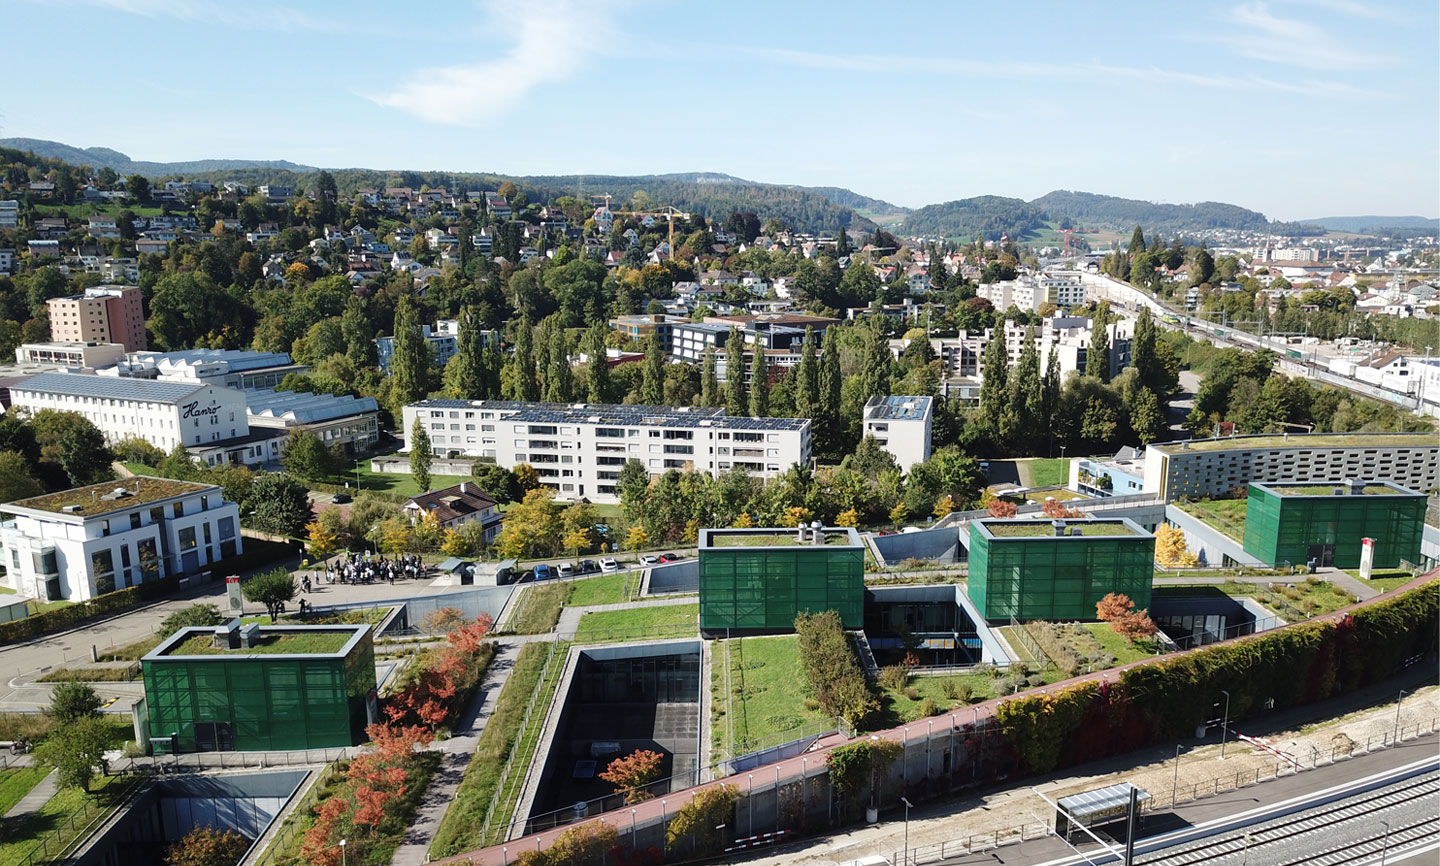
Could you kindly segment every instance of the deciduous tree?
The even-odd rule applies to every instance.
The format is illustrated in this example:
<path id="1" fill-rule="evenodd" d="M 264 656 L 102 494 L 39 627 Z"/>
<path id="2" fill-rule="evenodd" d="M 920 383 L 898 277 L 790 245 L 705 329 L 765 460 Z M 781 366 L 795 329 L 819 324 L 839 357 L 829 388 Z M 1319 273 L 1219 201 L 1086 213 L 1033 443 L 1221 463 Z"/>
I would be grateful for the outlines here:
<path id="1" fill-rule="evenodd" d="M 252 576 L 241 585 L 242 592 L 247 601 L 264 605 L 273 623 L 275 622 L 284 605 L 294 599 L 298 589 L 293 575 L 283 567 Z"/>
<path id="2" fill-rule="evenodd" d="M 412 476 L 422 494 L 430 490 L 431 470 L 434 455 L 429 436 L 420 418 L 417 417 L 412 427 L 409 445 L 410 449 L 409 462 Z"/>
<path id="3" fill-rule="evenodd" d="M 638 750 L 628 755 L 611 761 L 604 772 L 598 774 L 599 778 L 614 785 L 617 792 L 624 792 L 626 805 L 630 805 L 653 798 L 653 794 L 646 790 L 646 786 L 658 779 L 664 755 L 651 750 Z"/>

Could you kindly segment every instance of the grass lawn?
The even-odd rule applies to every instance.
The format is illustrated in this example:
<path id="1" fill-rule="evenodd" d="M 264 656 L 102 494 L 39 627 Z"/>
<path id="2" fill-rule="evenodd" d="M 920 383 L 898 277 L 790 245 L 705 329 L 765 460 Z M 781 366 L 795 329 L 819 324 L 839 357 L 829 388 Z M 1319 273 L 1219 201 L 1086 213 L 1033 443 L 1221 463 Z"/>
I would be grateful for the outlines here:
<path id="1" fill-rule="evenodd" d="M 1036 459 L 1028 461 L 1029 465 L 1032 487 L 1065 486 L 1068 482 L 1070 460 L 1066 459 Z"/>
<path id="2" fill-rule="evenodd" d="M 0 816 L 7 812 L 44 778 L 48 775 L 49 769 L 42 767 L 22 767 L 0 770 Z"/>
<path id="3" fill-rule="evenodd" d="M 16 590 L 9 587 L 0 586 L 0 595 L 15 594 Z"/>
<path id="4" fill-rule="evenodd" d="M 912 676 L 906 689 L 913 689 L 913 699 L 903 690 L 892 690 L 877 686 L 880 695 L 881 711 L 872 721 L 871 728 L 879 729 L 923 718 L 921 710 L 927 698 L 933 701 L 939 713 L 963 709 L 971 703 L 994 697 L 996 685 L 1000 680 L 984 674 L 959 674 L 955 675 Z M 963 687 L 968 686 L 972 692 L 968 700 L 946 697 L 947 683 L 951 683 L 963 693 Z"/>
<path id="5" fill-rule="evenodd" d="M 165 656 L 206 655 L 308 654 L 331 654 L 339 652 L 353 635 L 349 633 L 331 633 L 262 635 L 257 644 L 250 648 L 232 650 L 215 648 L 213 644 L 213 635 L 203 634 L 193 636 L 166 652 Z"/>
<path id="6" fill-rule="evenodd" d="M 581 607 L 625 602 L 625 588 L 630 576 L 626 574 L 612 574 L 576 581 L 570 584 L 572 588 L 567 605 L 575 607 Z"/>
<path id="7" fill-rule="evenodd" d="M 141 639 L 132 643 L 116 647 L 99 653 L 99 661 L 133 661 L 139 659 L 159 645 L 161 638 L 157 635 Z"/>
<path id="8" fill-rule="evenodd" d="M 1054 526 L 1048 521 L 1037 523 L 1013 523 L 990 521 L 983 524 L 994 537 L 1054 537 Z M 1135 534 L 1130 528 L 1119 522 L 1089 523 L 1073 523 L 1067 523 L 1066 532 L 1068 536 L 1075 528 L 1079 528 L 1081 536 L 1130 536 Z"/>
<path id="9" fill-rule="evenodd" d="M 32 599 L 28 604 L 28 610 L 31 615 L 42 613 L 71 605 L 73 602 L 61 600 L 50 602 L 41 602 Z"/>
<path id="10" fill-rule="evenodd" d="M 1353 445 L 1356 438 L 1355 434 L 1317 434 L 1301 435 L 1291 434 L 1287 436 L 1282 435 L 1231 437 L 1207 440 L 1189 440 L 1182 444 L 1177 442 L 1160 444 L 1161 450 L 1172 454 L 1186 450 L 1195 451 L 1242 449 L 1307 448 Z M 1417 432 L 1413 433 L 1363 434 L 1363 442 L 1368 447 L 1401 447 L 1418 444 L 1433 445 L 1433 432 Z"/>
<path id="11" fill-rule="evenodd" d="M 1112 655 L 1116 657 L 1116 665 L 1122 665 L 1150 658 L 1155 655 L 1155 643 L 1151 640 L 1137 646 L 1114 632 L 1109 623 L 1098 622 L 1094 623 L 1086 623 L 1082 626 Z"/>
<path id="12" fill-rule="evenodd" d="M 571 583 L 543 583 L 525 585 L 518 609 L 505 629 L 516 634 L 541 634 L 550 632 L 555 628 L 561 612 L 571 594 Z"/>
<path id="13" fill-rule="evenodd" d="M 692 636 L 698 633 L 699 603 L 694 604 L 637 606 L 629 609 L 587 613 L 582 618 L 574 640 L 587 643 Z"/>
<path id="14" fill-rule="evenodd" d="M 360 490 L 385 492 L 405 496 L 416 496 L 423 492 L 416 483 L 413 475 L 406 473 L 375 473 L 370 470 L 370 459 L 359 460 L 346 474 L 332 478 L 333 483 L 342 484 L 346 482 L 356 483 L 356 467 L 359 471 Z M 436 490 L 451 487 L 465 481 L 474 480 L 469 476 L 432 475 L 429 489 Z"/>
<path id="15" fill-rule="evenodd" d="M 832 722 L 820 712 L 805 708 L 806 691 L 803 677 L 796 663 L 799 639 L 794 635 L 738 639 L 714 644 L 712 666 L 718 681 L 719 699 L 724 700 L 724 665 L 728 649 L 731 692 L 726 702 L 716 708 L 726 710 L 726 715 L 715 721 L 716 741 L 723 747 L 726 735 L 732 736 L 728 754 L 740 755 L 802 736 L 805 732 L 823 729 Z"/>
<path id="16" fill-rule="evenodd" d="M 88 666 L 73 668 L 59 667 L 38 678 L 38 682 L 76 681 L 81 682 L 123 682 L 140 680 L 140 672 L 138 667 L 131 665 L 120 667 Z"/>
<path id="17" fill-rule="evenodd" d="M 1023 627 L 1015 626 L 1002 626 L 998 631 L 1021 660 L 1043 665 L 1048 661 L 1043 656 L 1038 658 L 1028 648 L 1028 643 L 1020 636 L 1023 632 Z"/>
<path id="18" fill-rule="evenodd" d="M 87 829 L 90 821 L 98 818 L 110 804 L 111 788 L 117 793 L 127 787 L 120 777 L 101 777 L 96 778 L 91 784 L 92 791 L 88 794 L 73 788 L 62 789 L 39 810 L 7 826 L 4 843 L 0 843 L 0 866 L 19 866 L 31 861 L 31 853 L 35 853 L 35 860 L 48 860 L 48 856 L 35 850 L 41 841 L 55 835 L 46 847 L 52 857 Z"/>
<path id="19" fill-rule="evenodd" d="M 1237 541 L 1243 541 L 1247 504 L 1247 499 L 1231 500 L 1194 501 L 1179 503 L 1182 509 Z"/>
<path id="20" fill-rule="evenodd" d="M 530 699 L 537 688 L 551 647 L 544 643 L 531 643 L 522 648 L 499 696 L 495 710 L 482 732 L 473 757 L 466 769 L 462 780 L 435 836 L 429 852 L 432 858 L 449 856 L 481 846 L 485 816 L 497 787 L 505 764 L 511 753 Z"/>
<path id="21" fill-rule="evenodd" d="M 1382 592 L 1386 592 L 1396 588 L 1411 580 L 1412 576 L 1409 571 L 1399 570 L 1372 570 L 1372 576 L 1368 581 L 1360 578 L 1359 569 L 1345 571 L 1352 577 Z"/>

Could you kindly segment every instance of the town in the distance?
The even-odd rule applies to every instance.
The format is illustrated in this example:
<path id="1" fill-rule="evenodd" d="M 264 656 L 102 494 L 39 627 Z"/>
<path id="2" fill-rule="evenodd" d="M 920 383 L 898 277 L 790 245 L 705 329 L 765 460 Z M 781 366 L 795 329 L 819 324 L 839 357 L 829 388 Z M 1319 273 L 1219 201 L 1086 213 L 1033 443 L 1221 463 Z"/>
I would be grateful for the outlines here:
<path id="1" fill-rule="evenodd" d="M 1440 251 L 1433 226 L 1320 226 L 1059 191 L 1034 202 L 985 196 L 911 211 L 844 193 L 700 176 L 554 178 L 258 167 L 143 174 L 0 147 L 0 660 L 11 678 L 0 696 L 7 862 L 99 864 L 651 864 L 694 861 L 901 864 L 1084 859 L 1222 857 L 1284 863 L 1284 819 L 1225 811 L 1223 791 L 1263 782 L 1256 802 L 1310 796 L 1319 815 L 1360 776 L 1391 772 L 1384 830 L 1358 826 L 1343 863 L 1433 855 L 1434 801 L 1436 745 L 1437 562 L 1440 558 Z"/>

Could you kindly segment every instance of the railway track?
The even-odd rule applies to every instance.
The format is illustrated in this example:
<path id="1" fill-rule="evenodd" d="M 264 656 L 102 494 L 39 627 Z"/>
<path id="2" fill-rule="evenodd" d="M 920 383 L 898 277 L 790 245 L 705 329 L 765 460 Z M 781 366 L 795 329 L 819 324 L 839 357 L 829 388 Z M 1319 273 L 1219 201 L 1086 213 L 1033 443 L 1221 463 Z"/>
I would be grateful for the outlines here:
<path id="1" fill-rule="evenodd" d="M 1238 855 L 1242 861 L 1260 862 L 1255 856 L 1264 852 L 1264 862 L 1334 866 L 1367 857 L 1380 851 L 1385 844 L 1383 832 L 1321 852 L 1294 859 L 1284 859 L 1285 844 L 1301 836 L 1322 832 L 1338 825 L 1360 820 L 1416 799 L 1440 795 L 1440 773 L 1431 773 L 1386 790 L 1374 796 L 1367 795 L 1267 825 L 1258 829 L 1192 844 L 1138 860 L 1139 866 L 1194 866 L 1198 864 L 1223 862 Z M 1430 817 L 1392 828 L 1388 844 L 1393 847 L 1421 839 L 1432 839 L 1440 825 L 1440 817 Z"/>

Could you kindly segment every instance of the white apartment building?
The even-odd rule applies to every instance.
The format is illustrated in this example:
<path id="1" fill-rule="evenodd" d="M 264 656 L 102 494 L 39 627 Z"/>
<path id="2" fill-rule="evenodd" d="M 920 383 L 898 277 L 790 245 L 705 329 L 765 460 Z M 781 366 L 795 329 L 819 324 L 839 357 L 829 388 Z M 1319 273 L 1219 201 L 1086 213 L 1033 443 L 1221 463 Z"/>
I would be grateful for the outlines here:
<path id="1" fill-rule="evenodd" d="M 453 320 L 442 320 L 441 326 L 434 330 L 428 325 L 422 325 L 422 333 L 430 347 L 433 365 L 442 367 L 455 355 L 458 345 L 458 323 Z M 376 339 L 378 367 L 387 372 L 394 352 L 394 336 L 383 336 Z"/>
<path id="2" fill-rule="evenodd" d="M 235 439 L 249 434 L 244 393 L 214 385 L 161 382 L 57 372 L 37 375 L 11 386 L 11 407 L 33 412 L 45 409 L 74 412 L 88 418 L 112 443 L 129 437 L 143 438 L 166 452 L 178 444 L 194 447 Z"/>
<path id="3" fill-rule="evenodd" d="M 1061 376 L 1076 370 L 1083 372 L 1087 364 L 1089 347 L 1093 338 L 1092 320 L 1082 317 L 1056 317 L 1045 320 L 1035 328 L 1035 336 L 1042 372 L 1047 368 L 1051 352 L 1058 353 Z M 997 332 L 994 328 L 981 332 L 961 332 L 957 337 L 931 338 L 931 346 L 949 377 L 983 378 L 983 359 L 986 348 Z M 1109 325 L 1110 361 L 1110 377 L 1114 377 L 1130 363 L 1131 344 L 1134 324 L 1132 320 L 1123 319 Z M 1017 364 L 1023 349 L 1027 327 L 1007 320 L 1001 331 L 1011 367 Z M 889 346 L 898 358 L 907 344 L 905 340 L 891 340 Z"/>
<path id="4" fill-rule="evenodd" d="M 902 471 L 908 473 L 913 466 L 926 460 L 931 456 L 933 409 L 933 398 L 926 396 L 889 396 L 869 398 L 863 410 L 863 435 L 874 437 L 882 448 L 893 456 Z"/>
<path id="5" fill-rule="evenodd" d="M 18 200 L 0 200 L 0 228 L 17 228 L 19 220 L 19 204 Z"/>
<path id="6" fill-rule="evenodd" d="M 1084 285 L 1077 279 L 1067 277 L 1023 275 L 1012 281 L 1001 281 L 977 286 L 976 296 L 989 299 L 997 311 L 1003 312 L 1013 305 L 1023 310 L 1037 311 L 1047 303 L 1060 308 L 1067 308 L 1084 305 L 1086 298 Z"/>
<path id="7" fill-rule="evenodd" d="M 21 595 L 47 601 L 84 601 L 98 595 L 172 575 L 191 574 L 242 552 L 238 505 L 224 500 L 220 486 L 138 476 L 120 481 L 110 481 L 0 505 L 0 541 L 7 572 L 2 582 Z"/>
<path id="8" fill-rule="evenodd" d="M 612 503 L 620 501 L 615 482 L 627 460 L 638 459 L 651 475 L 691 468 L 714 475 L 737 469 L 758 477 L 772 478 L 811 457 L 810 419 L 732 418 L 721 409 L 654 406 L 528 403 L 492 400 L 477 401 L 430 399 L 403 407 L 403 429 L 406 439 L 418 419 L 425 427 L 437 458 L 476 457 L 491 459 L 507 469 L 523 463 L 535 467 L 543 484 L 556 490 L 560 498 Z"/>
<path id="9" fill-rule="evenodd" d="M 14 256 L 14 251 L 11 249 L 0 249 L 0 274 L 8 274 L 13 270 Z"/>

